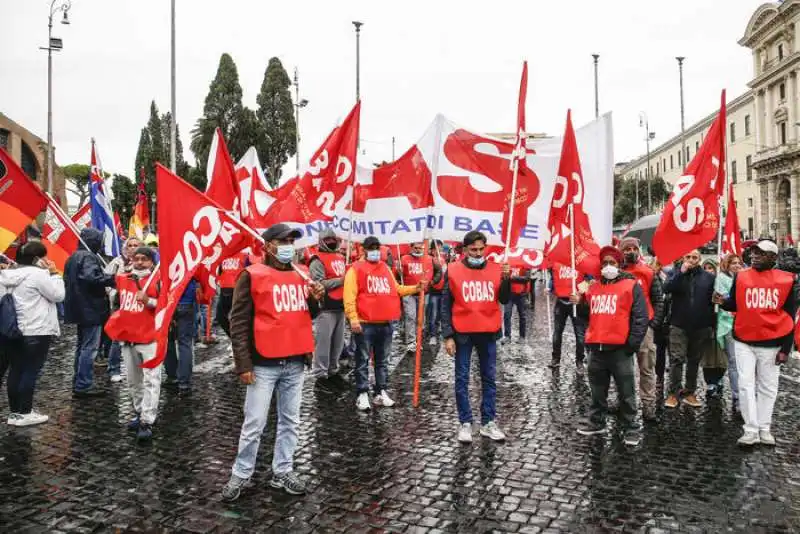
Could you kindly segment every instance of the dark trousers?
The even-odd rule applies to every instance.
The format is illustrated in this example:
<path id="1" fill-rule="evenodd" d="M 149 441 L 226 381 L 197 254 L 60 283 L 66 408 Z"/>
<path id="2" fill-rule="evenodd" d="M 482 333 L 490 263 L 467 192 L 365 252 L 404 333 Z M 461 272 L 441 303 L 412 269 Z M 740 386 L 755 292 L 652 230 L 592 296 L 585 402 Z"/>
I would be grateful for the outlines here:
<path id="1" fill-rule="evenodd" d="M 353 334 L 356 343 L 355 360 L 355 377 L 357 393 L 369 392 L 369 366 L 370 356 L 374 355 L 375 380 L 374 393 L 378 394 L 383 390 L 387 390 L 388 374 L 388 362 L 390 354 L 393 330 L 389 323 L 362 323 L 362 334 Z"/>
<path id="2" fill-rule="evenodd" d="M 511 298 L 508 303 L 504 305 L 504 333 L 505 337 L 511 337 L 511 321 L 514 307 L 516 307 L 519 318 L 519 334 L 520 338 L 526 338 L 526 318 L 525 293 L 520 294 L 512 293 Z"/>
<path id="3" fill-rule="evenodd" d="M 590 355 L 587 370 L 591 394 L 591 403 L 589 413 L 589 419 L 593 424 L 604 425 L 608 410 L 608 394 L 611 381 L 613 377 L 618 393 L 620 419 L 626 428 L 635 428 L 636 406 L 636 398 L 634 360 L 634 355 L 621 350 L 600 352 L 592 351 Z"/>
<path id="4" fill-rule="evenodd" d="M 682 390 L 684 367 L 686 371 L 685 387 L 682 391 L 686 394 L 694 394 L 696 390 L 699 367 L 703 355 L 710 348 L 710 344 L 714 342 L 711 328 L 702 328 L 689 331 L 671 325 L 669 334 L 670 358 L 669 387 L 668 391 L 669 395 L 678 395 Z"/>
<path id="5" fill-rule="evenodd" d="M 535 307 L 536 296 L 535 295 L 536 280 L 535 279 L 531 279 L 530 284 L 529 297 L 530 295 L 530 305 L 533 310 Z"/>
<path id="6" fill-rule="evenodd" d="M 32 411 L 34 391 L 39 374 L 47 357 L 51 341 L 51 336 L 25 336 L 16 343 L 17 347 L 9 352 L 9 372 L 7 384 L 10 413 L 27 414 Z"/>
<path id="7" fill-rule="evenodd" d="M 193 357 L 195 326 L 195 304 L 179 304 L 173 316 L 173 326 L 170 330 L 166 356 L 164 364 L 167 376 L 171 379 L 177 379 L 180 388 L 187 389 L 191 387 L 191 379 L 193 367 Z"/>
<path id="8" fill-rule="evenodd" d="M 584 341 L 588 320 L 580 315 L 573 317 L 573 305 L 556 299 L 554 310 L 554 330 L 552 344 L 553 346 L 552 357 L 554 361 L 560 361 L 561 357 L 562 342 L 563 332 L 568 318 L 571 320 L 576 341 L 576 362 L 582 362 L 585 357 L 585 350 Z"/>
<path id="9" fill-rule="evenodd" d="M 230 321 L 229 317 L 232 305 L 233 291 L 232 289 L 221 289 L 217 304 L 216 318 L 218 323 L 229 338 L 230 336 Z"/>
<path id="10" fill-rule="evenodd" d="M 654 339 L 656 346 L 656 359 L 655 372 L 657 381 L 663 382 L 664 378 L 664 374 L 666 369 L 667 353 L 669 345 L 669 337 L 668 332 L 664 332 L 662 328 L 658 332 L 654 332 Z"/>
<path id="11" fill-rule="evenodd" d="M 455 373 L 455 392 L 457 409 L 460 423 L 469 423 L 473 421 L 469 395 L 470 364 L 474 347 L 477 351 L 479 360 L 482 388 L 481 417 L 481 424 L 486 424 L 496 418 L 496 341 L 494 333 L 483 333 L 481 334 L 456 335 Z"/>

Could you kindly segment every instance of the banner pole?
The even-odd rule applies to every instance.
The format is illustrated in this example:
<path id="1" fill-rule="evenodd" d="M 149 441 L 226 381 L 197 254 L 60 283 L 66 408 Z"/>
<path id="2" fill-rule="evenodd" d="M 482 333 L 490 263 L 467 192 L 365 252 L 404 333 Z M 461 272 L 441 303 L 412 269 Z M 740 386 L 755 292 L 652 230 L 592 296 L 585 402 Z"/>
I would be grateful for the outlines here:
<path id="1" fill-rule="evenodd" d="M 211 309 L 213 300 L 208 302 L 206 313 L 206 326 L 205 331 L 206 341 L 210 340 L 211 336 L 211 331 L 212 311 Z"/>
<path id="2" fill-rule="evenodd" d="M 550 282 L 549 270 L 545 268 L 545 286 L 544 290 L 546 297 L 547 314 L 548 330 L 549 337 L 552 344 L 553 336 L 552 318 L 551 316 L 552 310 L 551 306 L 549 286 Z"/>
<path id="3" fill-rule="evenodd" d="M 569 204 L 570 232 L 570 242 L 571 264 L 571 270 L 572 268 L 571 276 L 572 294 L 577 294 L 576 280 L 577 274 L 576 270 L 575 247 L 574 220 L 574 203 Z M 577 307 L 574 303 L 572 306 L 572 311 L 573 317 L 577 317 Z"/>
<path id="4" fill-rule="evenodd" d="M 508 228 L 506 230 L 504 261 L 508 261 L 510 246 L 511 233 L 513 225 L 514 207 L 516 203 L 516 194 L 518 174 L 519 164 L 517 150 L 516 147 L 513 156 L 514 159 L 512 165 L 512 186 L 509 207 Z"/>

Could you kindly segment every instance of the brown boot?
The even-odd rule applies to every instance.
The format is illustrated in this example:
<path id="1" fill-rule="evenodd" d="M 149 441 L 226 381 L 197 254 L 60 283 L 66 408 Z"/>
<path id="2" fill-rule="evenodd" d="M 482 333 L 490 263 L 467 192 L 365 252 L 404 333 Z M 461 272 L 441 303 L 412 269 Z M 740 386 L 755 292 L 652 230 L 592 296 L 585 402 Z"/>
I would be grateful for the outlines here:
<path id="1" fill-rule="evenodd" d="M 682 399 L 682 402 L 692 407 L 693 407 L 697 408 L 702 407 L 702 403 L 698 400 L 695 394 L 689 394 Z"/>
<path id="2" fill-rule="evenodd" d="M 664 406 L 668 408 L 675 408 L 678 406 L 679 402 L 677 396 L 673 394 L 670 394 L 664 403 Z"/>

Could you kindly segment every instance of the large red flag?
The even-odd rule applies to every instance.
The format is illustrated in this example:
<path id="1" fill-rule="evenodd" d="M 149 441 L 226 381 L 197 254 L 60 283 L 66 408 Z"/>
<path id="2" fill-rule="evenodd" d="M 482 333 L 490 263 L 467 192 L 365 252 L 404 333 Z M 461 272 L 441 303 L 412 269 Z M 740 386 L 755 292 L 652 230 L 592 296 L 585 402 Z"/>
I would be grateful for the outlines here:
<path id="1" fill-rule="evenodd" d="M 226 210 L 158 163 L 156 169 L 156 187 L 158 199 L 180 199 L 180 209 L 175 209 L 171 202 L 159 202 L 157 206 L 157 218 L 159 222 L 159 243 L 161 288 L 156 309 L 157 355 L 142 366 L 155 369 L 163 360 L 166 352 L 169 324 L 181 296 L 187 285 L 201 265 L 212 266 L 221 258 L 229 256 L 244 248 L 252 246 L 255 239 L 252 232 Z"/>
<path id="2" fill-rule="evenodd" d="M 585 191 L 579 154 L 571 118 L 571 111 L 568 111 L 560 162 L 552 199 L 548 221 L 548 227 L 551 235 L 547 250 L 548 261 L 571 265 L 580 272 L 598 276 L 600 268 L 598 256 L 600 249 L 593 237 L 589 219 L 583 207 Z"/>
<path id="3" fill-rule="evenodd" d="M 725 93 L 723 89 L 719 115 L 710 128 L 699 150 L 676 183 L 665 207 L 660 221 L 653 238 L 653 247 L 660 263 L 665 265 L 674 261 L 693 249 L 700 247 L 717 237 L 720 225 L 719 199 L 723 192 L 725 179 L 725 156 L 726 112 Z"/>
<path id="4" fill-rule="evenodd" d="M 502 227 L 503 231 L 503 240 L 509 248 L 515 248 L 521 233 L 527 223 L 527 212 L 531 202 L 528 201 L 529 195 L 534 195 L 534 191 L 529 191 L 529 180 L 528 175 L 533 173 L 526 165 L 526 132 L 525 107 L 527 92 L 527 60 L 523 64 L 518 101 L 517 135 L 516 146 L 512 158 L 511 165 L 517 167 L 516 189 L 513 193 L 514 197 L 512 202 L 512 191 L 507 195 L 503 211 Z"/>
<path id="5" fill-rule="evenodd" d="M 729 186 L 726 218 L 724 226 L 721 253 L 723 256 L 731 253 L 739 255 L 742 254 L 741 234 L 736 207 L 733 184 L 731 183 Z"/>
<path id="6" fill-rule="evenodd" d="M 210 149 L 207 167 L 207 180 L 206 195 L 222 207 L 228 210 L 234 210 L 239 196 L 239 189 L 232 159 L 220 128 L 216 128 Z"/>
<path id="7" fill-rule="evenodd" d="M 0 149 L 0 252 L 4 252 L 16 238 L 38 215 L 48 205 L 48 200 L 41 188 L 32 180 L 25 175 L 23 171 L 3 148 Z"/>
<path id="8" fill-rule="evenodd" d="M 408 199 L 412 208 L 417 209 L 434 206 L 431 181 L 432 177 L 431 172 L 417 146 L 413 145 L 408 151 L 395 161 L 370 170 L 361 169 L 360 177 L 371 176 L 371 182 L 355 184 L 354 193 L 353 212 L 363 213 L 368 200 L 403 197 Z"/>

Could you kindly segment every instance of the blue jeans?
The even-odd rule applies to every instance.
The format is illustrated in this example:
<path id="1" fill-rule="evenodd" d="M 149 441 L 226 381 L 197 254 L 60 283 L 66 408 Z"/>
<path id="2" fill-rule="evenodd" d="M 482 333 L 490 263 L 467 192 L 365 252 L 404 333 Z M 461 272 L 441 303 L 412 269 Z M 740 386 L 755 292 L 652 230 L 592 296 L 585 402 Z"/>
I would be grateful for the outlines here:
<path id="1" fill-rule="evenodd" d="M 197 306 L 196 322 L 195 339 L 202 340 L 205 338 L 206 332 L 206 322 L 207 317 L 208 305 L 206 304 L 202 304 Z"/>
<path id="2" fill-rule="evenodd" d="M 16 342 L 17 345 L 10 358 L 10 367 L 7 385 L 9 408 L 10 413 L 28 414 L 32 411 L 35 386 L 38 378 L 47 356 L 51 342 L 51 336 L 24 336 L 21 340 Z"/>
<path id="3" fill-rule="evenodd" d="M 74 360 L 74 367 L 73 390 L 78 391 L 85 391 L 91 388 L 93 384 L 93 369 L 94 361 L 100 346 L 102 329 L 102 325 L 96 325 L 86 326 L 78 325 L 77 330 L 78 337 Z"/>
<path id="4" fill-rule="evenodd" d="M 117 375 L 121 375 L 121 349 L 119 341 L 113 341 L 110 347 L 108 357 L 108 364 L 107 371 L 109 376 Z"/>
<path id="5" fill-rule="evenodd" d="M 504 305 L 504 337 L 511 337 L 511 323 L 513 308 L 516 307 L 519 319 L 519 334 L 520 338 L 526 338 L 526 312 L 525 293 L 521 294 L 512 293 L 510 301 Z"/>
<path id="6" fill-rule="evenodd" d="M 440 324 L 440 305 L 442 297 L 441 293 L 430 293 L 428 296 L 428 300 L 426 303 L 426 318 L 428 334 L 432 337 L 438 337 Z"/>
<path id="7" fill-rule="evenodd" d="M 254 472 L 262 433 L 267 422 L 269 409 L 273 392 L 277 390 L 277 426 L 272 465 L 273 474 L 280 475 L 293 471 L 293 455 L 297 444 L 300 410 L 304 377 L 304 363 L 300 361 L 289 361 L 279 365 L 254 367 L 255 383 L 247 386 L 244 408 L 244 419 L 239 440 L 238 453 L 231 472 L 239 478 L 249 479 Z"/>
<path id="8" fill-rule="evenodd" d="M 496 418 L 496 386 L 495 382 L 496 366 L 496 342 L 494 333 L 482 333 L 480 334 L 469 334 L 456 336 L 455 375 L 455 392 L 458 414 L 460 423 L 471 423 L 473 419 L 469 396 L 469 387 L 470 367 L 473 348 L 477 349 L 479 359 L 482 387 L 481 423 L 486 424 Z"/>
<path id="9" fill-rule="evenodd" d="M 179 304 L 173 316 L 174 327 L 170 330 L 170 334 L 164 366 L 169 379 L 177 379 L 179 388 L 186 389 L 191 388 L 191 381 L 193 365 L 193 347 L 195 331 L 195 304 Z"/>
<path id="10" fill-rule="evenodd" d="M 728 372 L 733 401 L 738 401 L 739 392 L 738 385 L 738 373 L 736 365 L 735 350 L 735 344 L 733 338 L 732 333 L 727 333 L 724 338 L 725 350 L 727 354 L 728 362 Z"/>
<path id="11" fill-rule="evenodd" d="M 374 393 L 377 394 L 386 389 L 388 380 L 388 360 L 390 355 L 392 338 L 392 326 L 387 323 L 380 323 L 374 324 L 362 323 L 362 334 L 355 334 L 356 346 L 355 358 L 356 360 L 355 367 L 356 389 L 358 394 L 369 391 L 369 363 L 371 354 L 374 355 L 375 379 Z"/>

